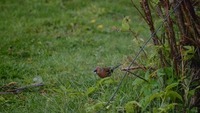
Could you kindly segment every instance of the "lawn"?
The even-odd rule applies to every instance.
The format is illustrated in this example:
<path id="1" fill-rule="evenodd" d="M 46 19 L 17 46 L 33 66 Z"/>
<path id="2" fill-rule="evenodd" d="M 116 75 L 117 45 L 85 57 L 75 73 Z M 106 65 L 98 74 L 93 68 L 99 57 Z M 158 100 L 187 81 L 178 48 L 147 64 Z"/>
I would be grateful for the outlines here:
<path id="1" fill-rule="evenodd" d="M 133 28 L 134 32 L 138 33 L 138 37 L 144 40 L 149 37 L 148 30 L 145 23 L 134 8 L 129 0 L 119 0 L 115 1 L 111 0 L 94 1 L 90 0 L 31 0 L 1 0 L 0 3 L 0 51 L 0 87 L 15 81 L 17 86 L 25 86 L 33 83 L 33 79 L 38 77 L 42 79 L 44 86 L 29 89 L 17 94 L 12 94 L 0 95 L 0 113 L 7 113 L 68 113 L 72 112 L 76 113 L 91 112 L 98 110 L 101 105 L 108 101 L 121 79 L 124 73 L 117 69 L 110 78 L 101 79 L 92 72 L 96 66 L 113 66 L 122 63 L 125 68 L 129 63 L 128 58 L 133 58 L 140 47 L 134 42 L 134 38 L 132 34 L 128 32 L 122 32 L 119 30 L 124 16 L 129 16 L 131 19 L 131 28 Z M 108 109 L 110 113 L 123 110 L 124 106 L 128 101 L 137 100 L 138 96 L 137 91 L 133 88 L 135 77 L 126 77 L 119 91 Z"/>

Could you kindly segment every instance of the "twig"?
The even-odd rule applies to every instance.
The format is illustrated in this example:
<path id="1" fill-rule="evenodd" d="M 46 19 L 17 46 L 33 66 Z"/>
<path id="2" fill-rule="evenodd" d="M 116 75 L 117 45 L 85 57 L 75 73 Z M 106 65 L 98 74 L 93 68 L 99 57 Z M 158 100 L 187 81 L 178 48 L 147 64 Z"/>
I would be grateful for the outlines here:
<path id="1" fill-rule="evenodd" d="M 0 92 L 0 94 L 16 94 L 21 92 L 26 89 L 30 89 L 29 88 L 42 86 L 45 84 L 42 83 L 36 83 L 38 84 L 33 84 L 26 86 L 21 87 L 14 89 L 4 92 Z"/>
<path id="2" fill-rule="evenodd" d="M 126 71 L 139 69 L 146 70 L 146 67 L 136 66 L 132 67 L 129 68 L 127 66 L 126 68 L 122 68 L 121 71 Z"/>
<path id="3" fill-rule="evenodd" d="M 134 4 L 133 0 L 131 0 L 131 2 L 133 6 L 139 13 L 143 19 L 147 22 L 146 18 L 144 16 L 137 6 Z"/>
<path id="4" fill-rule="evenodd" d="M 149 83 L 147 80 L 134 73 L 128 70 L 126 70 L 127 72 L 132 74 L 137 77 Z"/>

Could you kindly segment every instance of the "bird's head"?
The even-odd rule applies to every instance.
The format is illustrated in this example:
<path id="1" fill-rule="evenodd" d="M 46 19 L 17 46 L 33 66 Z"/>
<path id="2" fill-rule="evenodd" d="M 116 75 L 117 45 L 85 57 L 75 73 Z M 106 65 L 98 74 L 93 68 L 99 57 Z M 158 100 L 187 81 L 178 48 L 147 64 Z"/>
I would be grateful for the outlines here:
<path id="1" fill-rule="evenodd" d="M 93 72 L 97 73 L 97 72 L 100 68 L 101 67 L 96 67 L 94 71 Z"/>

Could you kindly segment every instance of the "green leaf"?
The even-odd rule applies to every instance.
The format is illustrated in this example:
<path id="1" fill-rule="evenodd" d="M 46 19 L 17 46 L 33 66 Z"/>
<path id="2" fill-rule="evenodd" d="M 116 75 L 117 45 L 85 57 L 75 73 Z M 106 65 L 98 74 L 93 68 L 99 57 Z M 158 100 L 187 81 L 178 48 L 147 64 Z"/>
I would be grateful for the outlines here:
<path id="1" fill-rule="evenodd" d="M 152 94 L 149 99 L 149 103 L 150 102 L 156 98 L 160 98 L 163 94 L 163 92 L 159 92 L 159 93 Z"/>
<path id="2" fill-rule="evenodd" d="M 159 113 L 161 112 L 157 109 L 159 108 L 154 107 L 153 109 L 153 113 Z"/>
<path id="3" fill-rule="evenodd" d="M 109 77 L 105 77 L 107 78 L 104 78 L 99 81 L 98 80 L 97 86 L 102 85 L 109 85 L 114 83 L 114 80 Z"/>
<path id="4" fill-rule="evenodd" d="M 196 86 L 198 87 L 195 87 L 195 89 L 189 91 L 189 94 L 193 96 L 195 94 L 195 90 L 199 89 L 200 87 L 200 86 Z"/>
<path id="5" fill-rule="evenodd" d="M 0 96 L 0 103 L 5 102 L 6 99 L 4 97 Z"/>
<path id="6" fill-rule="evenodd" d="M 147 79 L 147 81 L 150 77 L 150 71 L 148 69 L 145 74 L 145 79 Z"/>
<path id="7" fill-rule="evenodd" d="M 189 60 L 194 57 L 195 52 L 195 48 L 192 46 L 184 46 L 185 49 L 187 49 L 183 51 L 183 59 L 186 60 L 184 61 Z"/>
<path id="8" fill-rule="evenodd" d="M 163 76 L 167 74 L 165 73 L 163 68 L 157 70 L 157 75 L 160 76 L 158 77 Z"/>
<path id="9" fill-rule="evenodd" d="M 195 89 L 193 90 L 191 90 L 187 93 L 189 93 L 189 95 L 193 96 L 195 93 Z"/>
<path id="10" fill-rule="evenodd" d="M 175 105 L 177 105 L 177 103 L 170 103 L 172 104 L 168 104 L 163 107 L 162 107 L 158 109 L 159 111 L 159 113 L 168 113 L 170 109 L 174 109 Z"/>
<path id="11" fill-rule="evenodd" d="M 125 109 L 127 113 L 136 113 L 141 109 L 141 105 L 136 101 L 129 101 L 129 102 L 125 104 Z"/>
<path id="12" fill-rule="evenodd" d="M 167 97 L 170 97 L 170 99 L 175 100 L 177 98 L 182 101 L 184 100 L 182 99 L 181 95 L 174 91 L 167 91 L 166 94 Z"/>
<path id="13" fill-rule="evenodd" d="M 85 110 L 86 110 L 87 113 L 94 113 L 95 111 L 94 107 L 93 106 L 91 107 L 92 106 L 87 106 Z"/>
<path id="14" fill-rule="evenodd" d="M 164 89 L 167 91 L 172 89 L 172 88 L 177 86 L 179 84 L 177 83 L 173 83 L 169 85 Z"/>
<path id="15" fill-rule="evenodd" d="M 95 104 L 94 107 L 95 110 L 98 111 L 103 108 L 106 104 L 106 102 L 99 102 Z"/>
<path id="16" fill-rule="evenodd" d="M 155 99 L 157 98 L 161 98 L 163 96 L 164 92 L 158 92 L 160 93 L 155 93 L 149 96 L 150 97 L 146 96 L 145 102 L 143 102 L 143 103 L 146 108 L 149 104 L 150 103 Z M 148 98 L 147 99 L 147 97 L 148 97 Z"/>
<path id="17" fill-rule="evenodd" d="M 173 67 L 166 67 L 165 66 L 164 71 L 168 77 L 169 76 L 172 77 L 174 73 L 173 71 Z"/>
<path id="18" fill-rule="evenodd" d="M 195 90 L 200 88 L 200 85 L 196 87 Z"/>
<path id="19" fill-rule="evenodd" d="M 60 89 L 63 90 L 65 93 L 67 91 L 66 87 L 62 85 L 61 84 Z"/>
<path id="20" fill-rule="evenodd" d="M 62 94 L 64 92 L 60 89 L 52 88 L 53 92 L 59 93 Z"/>
<path id="21" fill-rule="evenodd" d="M 97 88 L 95 87 L 89 87 L 86 92 L 87 95 L 89 95 L 95 92 Z"/>
<path id="22" fill-rule="evenodd" d="M 152 4 L 151 2 L 152 7 L 156 7 L 159 2 L 159 0 L 151 0 Z"/>
<path id="23" fill-rule="evenodd" d="M 125 16 L 122 21 L 122 26 L 121 30 L 124 31 L 129 31 L 130 27 L 130 17 L 129 16 Z"/>
<path id="24" fill-rule="evenodd" d="M 90 104 L 86 103 L 85 106 L 86 108 L 86 112 L 89 113 L 96 113 L 103 109 L 104 109 L 104 108 L 106 104 L 106 102 L 98 102 L 95 104 L 96 103 Z M 106 109 L 109 109 L 109 107 L 106 107 Z"/>

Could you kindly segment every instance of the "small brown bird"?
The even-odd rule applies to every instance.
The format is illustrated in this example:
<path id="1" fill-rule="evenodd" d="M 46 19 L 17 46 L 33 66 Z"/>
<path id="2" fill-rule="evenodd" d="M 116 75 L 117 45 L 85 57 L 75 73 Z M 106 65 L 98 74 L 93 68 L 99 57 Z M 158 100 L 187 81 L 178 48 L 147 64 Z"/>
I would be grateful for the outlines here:
<path id="1" fill-rule="evenodd" d="M 95 67 L 97 68 L 93 71 L 101 78 L 103 78 L 111 76 L 111 75 L 115 69 L 122 65 L 123 64 L 119 64 L 119 65 L 112 67 L 104 67 L 104 68 L 97 66 L 99 67 Z"/>

